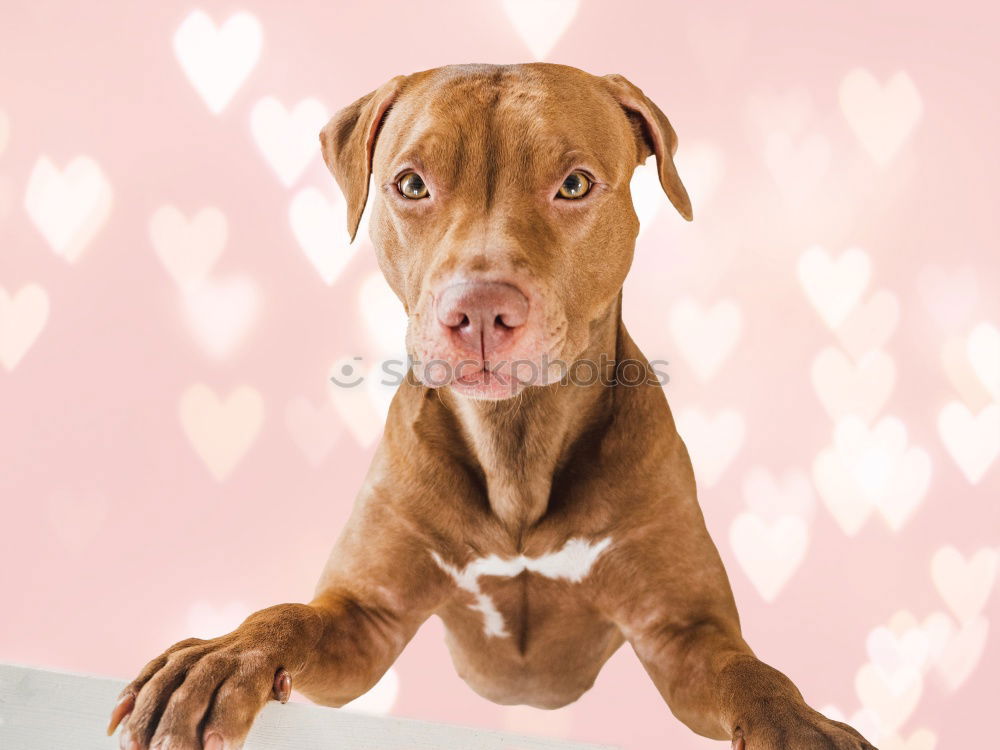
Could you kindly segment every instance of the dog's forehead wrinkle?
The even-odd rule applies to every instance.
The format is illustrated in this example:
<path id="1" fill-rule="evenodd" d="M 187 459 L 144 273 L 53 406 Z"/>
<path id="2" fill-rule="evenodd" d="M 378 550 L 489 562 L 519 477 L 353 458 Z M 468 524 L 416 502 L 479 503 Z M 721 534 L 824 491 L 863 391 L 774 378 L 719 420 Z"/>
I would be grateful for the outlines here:
<path id="1" fill-rule="evenodd" d="M 472 67 L 447 72 L 418 91 L 411 105 L 412 113 L 404 127 L 405 136 L 398 150 L 418 153 L 429 169 L 446 173 L 455 183 L 462 173 L 478 173 L 487 206 L 491 205 L 494 187 L 510 183 L 511 177 L 524 179 L 535 174 L 545 180 L 551 179 L 550 174 L 564 168 L 569 153 L 578 159 L 601 160 L 601 155 L 581 104 L 579 92 L 568 92 L 537 71 L 514 72 L 515 66 Z M 469 183 L 461 180 L 465 190 Z"/>

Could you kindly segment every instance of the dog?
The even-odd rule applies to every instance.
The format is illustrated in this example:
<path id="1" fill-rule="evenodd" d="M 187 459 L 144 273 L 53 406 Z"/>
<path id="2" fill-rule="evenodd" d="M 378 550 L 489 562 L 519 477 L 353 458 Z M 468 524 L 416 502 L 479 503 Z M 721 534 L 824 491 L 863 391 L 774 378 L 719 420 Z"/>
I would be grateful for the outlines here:
<path id="1" fill-rule="evenodd" d="M 122 721 L 121 748 L 239 748 L 258 712 L 270 699 L 287 700 L 292 685 L 316 703 L 338 707 L 371 689 L 429 615 L 442 618 L 455 668 L 472 689 L 493 702 L 555 708 L 571 703 L 590 688 L 605 661 L 627 640 L 674 715 L 695 732 L 742 750 L 873 749 L 857 731 L 810 708 L 788 677 L 757 659 L 743 638 L 728 578 L 699 508 L 691 463 L 664 396 L 661 379 L 629 336 L 621 319 L 622 291 L 639 227 L 628 189 L 633 169 L 654 155 L 661 188 L 679 213 L 690 221 L 693 208 L 673 162 L 678 139 L 667 117 L 640 89 L 620 75 L 596 76 L 568 66 L 536 63 L 520 65 L 457 65 L 396 77 L 337 113 L 319 135 L 324 158 L 346 198 L 349 235 L 354 239 L 365 205 L 371 203 L 369 229 L 381 269 L 408 314 L 407 350 L 412 363 L 390 406 L 385 431 L 349 520 L 334 547 L 311 602 L 281 604 L 254 613 L 227 636 L 180 641 L 144 667 L 113 709 L 108 734 Z"/>

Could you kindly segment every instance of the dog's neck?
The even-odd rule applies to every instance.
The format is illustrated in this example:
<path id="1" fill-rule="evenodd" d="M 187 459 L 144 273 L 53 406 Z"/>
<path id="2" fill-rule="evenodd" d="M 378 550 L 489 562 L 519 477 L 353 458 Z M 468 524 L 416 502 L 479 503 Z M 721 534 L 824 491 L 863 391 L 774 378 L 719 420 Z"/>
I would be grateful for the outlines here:
<path id="1" fill-rule="evenodd" d="M 515 534 L 539 521 L 549 507 L 553 481 L 586 435 L 610 416 L 614 388 L 607 386 L 603 377 L 588 385 L 569 377 L 547 386 L 530 386 L 513 398 L 500 401 L 477 400 L 459 396 L 446 389 L 441 398 L 457 420 L 474 461 L 482 471 L 492 512 Z M 592 323 L 588 348 L 576 361 L 588 360 L 598 366 L 612 364 L 621 356 L 621 294 L 603 314 Z"/>

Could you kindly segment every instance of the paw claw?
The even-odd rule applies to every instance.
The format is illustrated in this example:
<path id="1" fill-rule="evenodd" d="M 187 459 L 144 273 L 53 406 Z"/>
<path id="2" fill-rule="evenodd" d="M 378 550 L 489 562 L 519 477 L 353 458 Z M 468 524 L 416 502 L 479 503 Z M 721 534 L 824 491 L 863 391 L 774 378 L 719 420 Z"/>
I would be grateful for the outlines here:
<path id="1" fill-rule="evenodd" d="M 134 693 L 127 693 L 121 697 L 114 707 L 109 722 L 107 730 L 108 736 L 111 736 L 122 720 L 130 714 L 134 707 L 135 697 Z"/>
<path id="2" fill-rule="evenodd" d="M 287 702 L 290 696 L 291 690 L 291 675 L 283 668 L 278 670 L 274 678 L 273 691 L 274 697 L 283 704 Z"/>

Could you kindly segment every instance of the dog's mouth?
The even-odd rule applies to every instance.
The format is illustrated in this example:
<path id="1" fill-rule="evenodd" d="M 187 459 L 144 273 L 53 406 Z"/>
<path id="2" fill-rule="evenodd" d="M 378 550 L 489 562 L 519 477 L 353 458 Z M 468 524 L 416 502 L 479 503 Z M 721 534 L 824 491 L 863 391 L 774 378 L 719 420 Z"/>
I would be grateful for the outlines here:
<path id="1" fill-rule="evenodd" d="M 490 369 L 487 362 L 477 369 L 470 372 L 467 367 L 460 376 L 453 379 L 450 385 L 455 390 L 462 395 L 480 399 L 498 400 L 513 397 L 526 386 L 522 383 L 509 372 L 505 373 Z"/>
<path id="2" fill-rule="evenodd" d="M 472 386 L 493 380 L 504 382 L 508 381 L 503 376 L 483 365 L 471 373 L 467 372 L 454 380 L 455 382 L 464 386 Z"/>
<path id="3" fill-rule="evenodd" d="M 530 350 L 517 352 L 518 356 L 496 356 L 492 358 L 471 357 L 463 359 L 461 353 L 445 352 L 418 345 L 410 350 L 416 379 L 425 386 L 432 388 L 448 387 L 455 393 L 472 399 L 503 400 L 515 397 L 531 386 L 547 386 L 564 378 L 568 368 L 562 358 L 565 336 L 558 336 L 553 344 L 540 354 Z"/>

